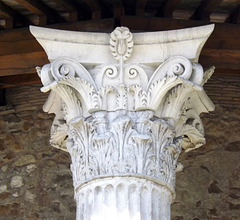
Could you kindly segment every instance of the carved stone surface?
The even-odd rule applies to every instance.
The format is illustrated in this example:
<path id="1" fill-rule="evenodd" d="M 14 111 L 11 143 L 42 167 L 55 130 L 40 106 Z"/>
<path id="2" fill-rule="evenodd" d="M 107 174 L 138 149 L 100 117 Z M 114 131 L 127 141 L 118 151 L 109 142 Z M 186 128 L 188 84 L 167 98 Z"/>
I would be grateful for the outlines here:
<path id="1" fill-rule="evenodd" d="M 85 120 L 81 117 L 72 120 L 69 128 L 70 132 L 68 139 L 67 148 L 72 158 L 72 170 L 75 188 L 83 182 L 95 177 L 103 176 L 130 175 L 145 176 L 153 178 L 167 185 L 173 189 L 175 181 L 175 170 L 178 156 L 181 151 L 181 137 L 175 137 L 175 133 L 173 127 L 167 120 L 160 119 L 150 120 L 153 116 L 153 112 L 147 110 L 135 112 L 126 112 L 122 109 L 115 112 L 94 112 L 91 121 Z"/>
<path id="2" fill-rule="evenodd" d="M 106 178 L 102 180 L 95 180 L 88 183 L 84 188 L 79 188 L 79 193 L 77 195 L 76 200 L 78 204 L 77 219 L 91 219 L 95 220 L 102 219 L 106 220 L 119 219 L 129 219 L 134 220 L 147 219 L 152 220 L 156 219 L 166 220 L 170 214 L 170 205 L 172 201 L 172 195 L 170 190 L 150 180 L 143 178 L 127 177 L 116 177 Z"/>
<path id="3" fill-rule="evenodd" d="M 53 146 L 69 152 L 72 159 L 71 167 L 77 204 L 77 219 L 108 219 L 107 215 L 103 214 L 105 208 L 114 210 L 117 217 L 122 219 L 121 209 L 116 208 L 119 201 L 124 208 L 131 203 L 132 195 L 136 204 L 142 204 L 144 199 L 139 197 L 143 189 L 147 189 L 146 197 L 152 196 L 150 204 L 161 204 L 157 213 L 145 218 L 145 212 L 156 213 L 150 209 L 142 210 L 141 205 L 135 207 L 137 211 L 132 214 L 132 207 L 128 206 L 125 217 L 129 219 L 170 219 L 170 204 L 174 196 L 175 174 L 182 167 L 176 163 L 182 149 L 189 151 L 199 147 L 205 143 L 204 130 L 199 116 L 201 112 L 207 112 L 214 109 L 214 105 L 205 93 L 202 87 L 210 77 L 215 68 L 211 68 L 204 72 L 202 66 L 196 62 L 203 45 L 212 31 L 214 26 L 210 25 L 201 27 L 176 31 L 132 34 L 127 27 L 118 27 L 110 35 L 106 34 L 69 32 L 31 27 L 32 32 L 45 49 L 51 62 L 38 69 L 43 85 L 42 92 L 51 91 L 49 98 L 44 107 L 44 111 L 57 114 L 52 126 L 50 142 Z M 107 205 L 108 197 L 116 201 L 114 209 Z M 119 199 L 114 197 L 120 193 Z M 100 192 L 102 198 L 98 198 Z M 102 199 L 106 195 L 106 200 Z M 129 193 L 134 191 L 133 195 Z"/>

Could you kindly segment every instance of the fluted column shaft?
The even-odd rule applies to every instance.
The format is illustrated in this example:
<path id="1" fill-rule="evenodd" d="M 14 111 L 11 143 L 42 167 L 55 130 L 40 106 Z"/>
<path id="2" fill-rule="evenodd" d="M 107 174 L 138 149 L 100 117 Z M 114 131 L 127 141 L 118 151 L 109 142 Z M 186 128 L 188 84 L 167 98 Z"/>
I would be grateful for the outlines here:
<path id="1" fill-rule="evenodd" d="M 85 186 L 79 188 L 76 193 L 77 209 L 77 220 L 110 220 L 114 219 L 119 220 L 125 219 L 128 220 L 138 220 L 142 219 L 147 220 L 170 220 L 170 206 L 172 199 L 172 195 L 169 189 L 150 180 L 147 180 L 143 178 L 129 177 L 117 177 L 105 178 L 91 181 Z"/>

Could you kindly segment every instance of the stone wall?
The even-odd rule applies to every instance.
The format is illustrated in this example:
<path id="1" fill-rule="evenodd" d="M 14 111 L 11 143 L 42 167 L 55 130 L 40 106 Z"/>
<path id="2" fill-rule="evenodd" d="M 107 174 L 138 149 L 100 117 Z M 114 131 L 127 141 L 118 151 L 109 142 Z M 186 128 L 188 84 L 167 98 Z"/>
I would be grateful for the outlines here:
<path id="1" fill-rule="evenodd" d="M 204 124 L 207 143 L 200 148 L 188 153 L 182 153 L 179 160 L 185 167 L 183 172 L 177 174 L 176 191 L 177 196 L 172 206 L 172 220 L 240 220 L 240 122 L 240 78 L 213 77 L 206 85 L 206 92 L 216 105 L 216 110 L 208 114 L 203 114 L 201 118 Z"/>
<path id="2" fill-rule="evenodd" d="M 40 86 L 28 86 L 7 89 L 7 98 L 8 106 L 0 107 L 0 220 L 29 220 L 39 219 L 54 220 L 58 219 L 75 220 L 75 206 L 71 173 L 69 168 L 70 158 L 67 153 L 54 148 L 49 145 L 49 132 L 54 116 L 42 112 L 42 106 L 48 95 L 39 92 Z M 240 89 L 240 79 L 233 78 L 213 77 L 206 86 L 207 92 L 216 105 L 216 111 L 202 116 L 206 132 L 207 145 L 188 153 L 182 153 L 179 160 L 185 167 L 183 171 L 177 174 L 177 182 L 176 187 L 177 197 L 172 206 L 172 220 L 240 220 L 240 214 L 240 103 L 239 99 Z"/>
<path id="3" fill-rule="evenodd" d="M 202 117 L 205 128 L 207 143 L 200 148 L 188 153 L 182 153 L 179 160 L 185 167 L 183 172 L 177 174 L 176 192 L 177 194 L 176 199 L 172 207 L 172 220 L 240 220 L 240 134 L 240 109 L 224 108 L 218 105 L 215 112 Z"/>
<path id="4" fill-rule="evenodd" d="M 73 190 L 71 173 L 69 168 L 70 158 L 67 153 L 56 149 L 49 145 L 49 130 L 52 124 L 53 116 L 47 114 L 42 111 L 42 106 L 48 95 L 39 92 L 40 86 L 35 87 L 25 87 L 10 89 L 7 92 L 7 100 L 10 105 L 0 112 L 0 184 L 0 220 L 18 220 L 22 219 L 27 220 L 44 219 L 49 220 L 64 219 L 68 220 L 75 219 L 75 203 L 73 197 Z"/>

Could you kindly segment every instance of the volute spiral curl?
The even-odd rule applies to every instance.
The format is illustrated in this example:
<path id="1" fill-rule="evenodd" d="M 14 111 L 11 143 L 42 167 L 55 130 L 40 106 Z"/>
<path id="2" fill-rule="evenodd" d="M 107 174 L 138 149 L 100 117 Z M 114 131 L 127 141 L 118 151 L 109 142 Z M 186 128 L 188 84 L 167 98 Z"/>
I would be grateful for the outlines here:
<path id="1" fill-rule="evenodd" d="M 71 60 L 67 59 L 59 59 L 51 63 L 51 71 L 54 78 L 56 80 L 66 77 L 71 77 L 75 76 L 76 72 L 75 70 L 76 68 L 75 63 L 71 62 Z"/>
<path id="2" fill-rule="evenodd" d="M 63 76 L 74 76 L 75 75 L 75 71 L 72 66 L 64 64 L 61 66 L 60 65 L 59 73 Z"/>
<path id="3" fill-rule="evenodd" d="M 67 57 L 63 57 L 57 59 L 50 64 L 50 69 L 52 76 L 53 77 L 55 81 L 68 77 L 79 77 L 85 80 L 89 83 L 96 89 L 96 84 L 93 79 L 91 75 L 83 65 L 82 65 L 76 60 Z"/>
<path id="4" fill-rule="evenodd" d="M 168 75 L 174 75 L 172 74 L 179 76 L 183 78 L 188 79 L 191 77 L 192 73 L 192 65 L 191 61 L 184 57 L 176 56 L 177 57 L 173 57 L 166 61 L 167 66 L 171 67 L 169 68 Z"/>
<path id="5" fill-rule="evenodd" d="M 118 73 L 117 72 L 117 68 L 114 66 L 109 66 L 104 69 L 104 74 L 109 78 L 115 78 L 116 77 Z"/>
<path id="6" fill-rule="evenodd" d="M 183 74 L 185 70 L 184 66 L 180 64 L 177 64 L 172 67 L 172 71 L 175 75 L 179 75 Z"/>
<path id="7" fill-rule="evenodd" d="M 139 73 L 137 69 L 135 68 L 130 68 L 128 72 L 128 77 L 131 79 L 135 78 Z"/>

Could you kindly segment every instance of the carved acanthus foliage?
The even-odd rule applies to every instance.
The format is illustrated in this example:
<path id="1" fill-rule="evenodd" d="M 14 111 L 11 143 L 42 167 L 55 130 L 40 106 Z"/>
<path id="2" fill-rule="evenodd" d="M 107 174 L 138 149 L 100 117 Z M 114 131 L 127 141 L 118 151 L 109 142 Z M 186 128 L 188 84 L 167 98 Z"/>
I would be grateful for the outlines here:
<path id="1" fill-rule="evenodd" d="M 108 110 L 113 111 L 119 108 L 129 110 L 137 110 L 143 108 L 147 108 L 156 111 L 165 105 L 164 101 L 168 93 L 172 93 L 172 90 L 180 84 L 186 87 L 191 87 L 186 91 L 191 92 L 201 90 L 201 87 L 198 83 L 200 82 L 199 77 L 203 80 L 203 73 L 202 68 L 198 65 L 193 64 L 185 58 L 181 57 L 173 57 L 159 66 L 156 71 L 152 73 L 152 77 L 149 79 L 143 67 L 132 65 L 123 66 L 125 70 L 122 80 L 119 74 L 118 74 L 120 70 L 118 66 L 106 66 L 93 77 L 81 64 L 76 64 L 76 61 L 68 58 L 59 59 L 52 64 L 44 67 L 41 72 L 43 78 L 47 75 L 48 81 L 44 84 L 43 91 L 47 91 L 55 88 L 58 83 L 58 86 L 65 85 L 69 86 L 76 94 L 85 107 L 87 112 L 102 110 Z M 63 68 L 59 63 L 64 62 L 65 76 L 61 75 L 59 69 L 55 70 L 52 66 L 58 64 L 57 66 Z M 109 96 L 114 96 L 115 101 L 111 102 L 111 106 L 106 106 L 108 102 Z M 71 74 L 67 74 L 67 69 L 71 70 Z M 99 79 L 97 84 L 94 83 L 95 79 Z M 194 76 L 198 71 L 198 77 Z M 132 105 L 132 103 L 137 103 L 137 105 Z M 182 101 L 179 105 L 183 104 Z M 73 76 L 72 73 L 76 73 Z"/>
<path id="2" fill-rule="evenodd" d="M 185 148 L 192 149 L 204 144 L 204 132 L 200 130 L 192 124 L 186 123 L 189 117 L 185 112 L 189 109 L 194 109 L 191 98 L 193 93 L 197 94 L 202 91 L 202 87 L 196 83 L 202 83 L 203 77 L 203 73 L 202 68 L 198 65 L 193 64 L 185 58 L 181 57 L 173 57 L 160 65 L 149 80 L 147 75 L 142 67 L 131 65 L 126 66 L 122 83 L 119 83 L 118 66 L 107 66 L 94 77 L 101 79 L 97 86 L 94 82 L 94 78 L 82 65 L 71 59 L 67 58 L 59 59 L 48 65 L 42 69 L 42 74 L 48 76 L 48 81 L 42 90 L 51 89 L 57 93 L 62 98 L 62 107 L 64 114 L 63 120 L 69 121 L 79 116 L 88 117 L 92 112 L 101 111 L 108 111 L 125 110 L 129 111 L 152 110 L 157 117 L 162 118 L 173 118 L 177 127 L 181 127 L 179 136 L 184 136 Z M 52 144 L 61 148 L 59 140 L 61 132 L 54 144 L 55 134 L 52 138 Z M 192 119 L 200 120 L 197 113 Z M 198 104 L 204 106 L 199 97 Z"/>
<path id="3" fill-rule="evenodd" d="M 72 168 L 75 186 L 93 177 L 100 176 L 122 175 L 127 174 L 148 176 L 157 179 L 173 188 L 175 181 L 175 172 L 178 155 L 181 153 L 181 137 L 176 137 L 174 130 L 167 120 L 159 119 L 153 119 L 153 111 L 127 112 L 120 110 L 113 113 L 104 111 L 93 113 L 91 118 L 85 120 L 80 117 L 73 120 L 70 124 L 70 131 L 69 140 L 67 146 L 69 152 L 72 158 Z"/>
<path id="4" fill-rule="evenodd" d="M 210 78 L 214 72 L 215 71 L 215 67 L 213 66 L 209 68 L 204 72 L 204 76 L 203 79 L 201 83 L 202 87 L 208 80 L 209 78 L 210 80 Z"/>
<path id="5" fill-rule="evenodd" d="M 55 113 L 56 117 L 52 129 L 51 145 L 69 151 L 72 158 L 72 169 L 75 186 L 95 176 L 124 175 L 141 175 L 155 178 L 172 187 L 174 186 L 177 160 L 182 148 L 187 151 L 197 148 L 205 143 L 203 126 L 198 114 L 213 109 L 213 105 L 203 90 L 202 86 L 213 72 L 214 67 L 204 72 L 200 64 L 195 63 L 182 56 L 174 56 L 162 61 L 156 69 L 149 65 L 130 62 L 131 58 L 135 54 L 133 34 L 126 27 L 116 28 L 110 36 L 110 52 L 116 61 L 109 63 L 99 64 L 86 68 L 76 58 L 61 57 L 39 70 L 43 84 L 42 92 L 51 90 L 56 94 L 51 102 L 57 97 L 61 97 L 61 102 L 58 106 L 58 110 L 48 110 Z"/>

